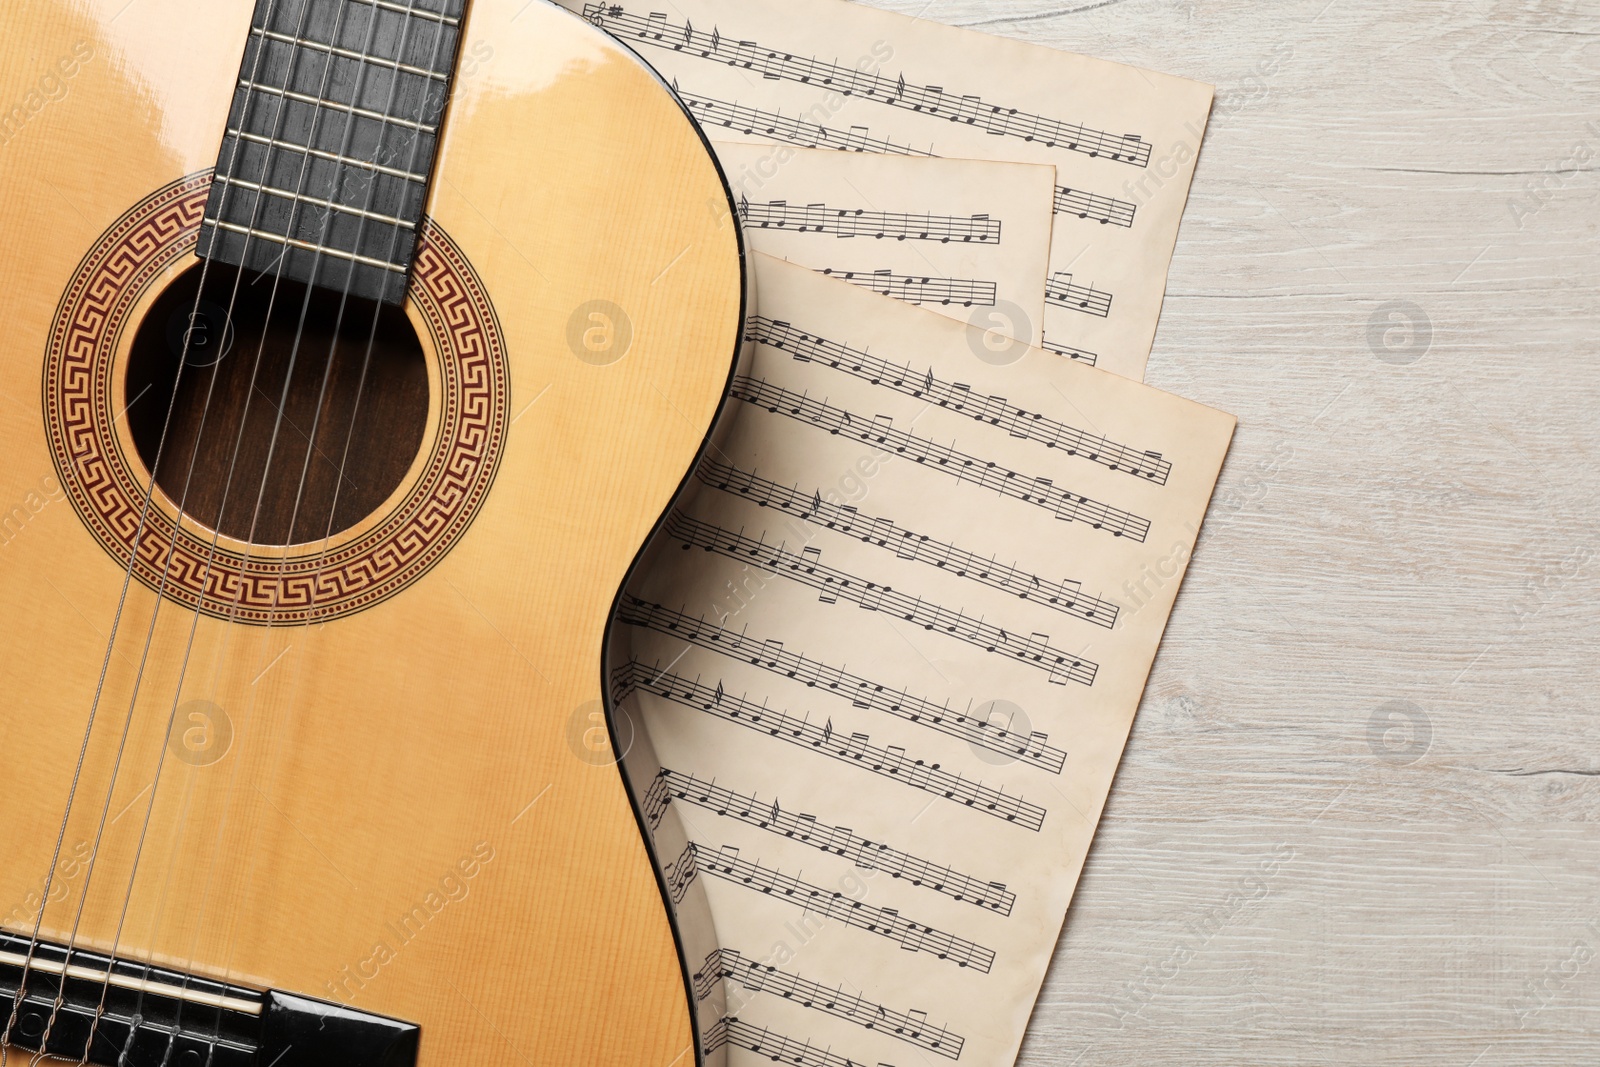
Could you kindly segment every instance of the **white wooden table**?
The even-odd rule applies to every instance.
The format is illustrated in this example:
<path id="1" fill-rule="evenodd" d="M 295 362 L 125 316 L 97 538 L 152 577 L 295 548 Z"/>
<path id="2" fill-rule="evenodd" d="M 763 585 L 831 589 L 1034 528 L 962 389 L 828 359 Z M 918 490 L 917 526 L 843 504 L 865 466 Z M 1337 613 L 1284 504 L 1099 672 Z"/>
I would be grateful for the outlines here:
<path id="1" fill-rule="evenodd" d="M 875 0 L 880 6 L 1206 80 L 1220 90 L 1175 259 L 1148 381 L 1238 414 L 1241 429 L 1162 651 L 1023 1052 L 1023 1065 L 1364 1064 L 1470 1066 L 1600 1063 L 1600 473 L 1600 0 Z"/>

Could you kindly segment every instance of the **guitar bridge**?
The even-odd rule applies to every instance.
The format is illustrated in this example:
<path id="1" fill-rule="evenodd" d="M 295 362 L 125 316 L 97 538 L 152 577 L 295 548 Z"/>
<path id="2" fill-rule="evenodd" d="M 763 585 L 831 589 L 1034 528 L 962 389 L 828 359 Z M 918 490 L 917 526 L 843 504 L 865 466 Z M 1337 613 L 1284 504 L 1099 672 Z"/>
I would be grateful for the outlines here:
<path id="1" fill-rule="evenodd" d="M 109 1067 L 415 1067 L 421 1030 L 416 1025 L 285 992 L 256 990 L 78 949 L 46 942 L 34 943 L 20 935 L 0 931 L 0 1020 L 4 1043 L 17 1050 Z"/>

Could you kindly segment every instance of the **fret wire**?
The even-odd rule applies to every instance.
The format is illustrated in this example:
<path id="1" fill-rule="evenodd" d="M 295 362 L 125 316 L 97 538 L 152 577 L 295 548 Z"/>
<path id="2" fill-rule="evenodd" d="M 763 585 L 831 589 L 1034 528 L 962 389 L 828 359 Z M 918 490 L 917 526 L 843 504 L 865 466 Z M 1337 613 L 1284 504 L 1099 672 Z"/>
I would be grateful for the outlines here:
<path id="1" fill-rule="evenodd" d="M 226 132 L 228 136 L 236 136 L 255 143 L 302 152 L 338 163 L 352 165 L 417 183 L 427 184 L 428 177 L 375 163 L 275 139 L 229 127 Z"/>
<path id="2" fill-rule="evenodd" d="M 214 180 L 226 182 L 238 187 L 251 189 L 265 194 L 289 199 L 326 208 L 343 213 L 365 217 L 373 221 L 394 225 L 415 230 L 415 225 L 412 221 L 342 204 L 301 193 L 296 193 L 274 187 L 247 181 L 222 174 L 216 174 Z"/>
<path id="3" fill-rule="evenodd" d="M 459 25 L 459 19 L 455 17 L 422 9 L 413 9 L 385 0 L 349 0 L 349 2 L 361 3 L 366 5 L 445 24 L 453 27 Z"/>
<path id="4" fill-rule="evenodd" d="M 272 19 L 252 20 L 248 36 L 262 50 L 274 43 L 286 44 L 291 65 L 306 51 L 326 55 L 326 74 L 337 70 L 334 58 L 353 63 L 358 85 L 374 69 L 394 71 L 393 89 L 414 87 L 401 82 L 401 75 L 419 78 L 425 111 L 414 120 L 395 115 L 393 102 L 380 109 L 364 106 L 359 91 L 347 102 L 326 99 L 297 90 L 292 76 L 281 85 L 238 82 L 237 89 L 244 89 L 240 124 L 227 126 L 224 137 L 238 138 L 233 142 L 265 145 L 269 167 L 292 164 L 292 159 L 272 155 L 275 150 L 294 151 L 305 161 L 329 161 L 338 169 L 349 168 L 398 179 L 425 191 L 430 183 L 440 125 L 438 115 L 425 112 L 435 86 L 446 91 L 454 75 L 453 49 L 448 56 L 442 49 L 465 22 L 464 3 L 446 0 L 434 10 L 417 7 L 418 0 L 347 0 L 368 8 L 375 26 L 386 11 L 414 17 L 435 27 L 434 52 L 425 62 L 406 45 L 413 32 L 425 36 L 425 25 L 403 19 L 399 43 L 379 44 L 374 55 L 369 42 L 358 51 L 344 42 L 337 28 L 325 41 L 302 25 L 291 30 L 274 26 Z M 403 188 L 398 203 L 366 204 L 360 207 L 338 202 L 341 174 L 331 187 L 321 180 L 314 189 L 292 192 L 275 184 L 267 171 L 256 182 L 233 176 L 238 167 L 220 163 L 213 177 L 226 189 L 254 190 L 258 205 L 268 203 L 266 197 L 278 197 L 288 206 L 290 223 L 229 221 L 222 211 L 202 220 L 214 228 L 204 232 L 222 256 L 237 264 L 236 256 L 250 257 L 236 249 L 220 252 L 220 233 L 243 234 L 246 253 L 252 238 L 353 264 L 350 281 L 364 291 L 376 288 L 374 299 L 392 301 L 396 285 L 362 273 L 359 268 L 376 268 L 387 276 L 409 278 L 413 251 L 402 254 L 398 242 L 383 256 L 361 254 L 362 240 L 333 242 L 337 247 L 322 247 L 328 235 L 299 237 L 302 228 L 293 222 L 300 211 L 327 211 L 326 226 L 340 216 L 392 227 L 397 242 L 400 234 L 409 232 L 415 241 L 424 207 L 420 202 L 414 212 L 406 208 L 416 198 Z M 330 113 L 347 116 L 345 144 L 325 149 L 311 147 L 319 138 L 273 130 L 248 132 L 252 90 L 278 101 L 280 111 L 291 101 L 313 108 L 313 133 L 318 119 Z M 374 161 L 345 155 L 353 149 L 348 138 L 356 117 L 379 124 L 380 149 L 390 130 L 400 129 L 411 135 L 411 162 L 388 166 L 375 160 L 386 157 L 381 151 L 361 153 Z M 307 280 L 301 265 L 288 272 L 315 285 L 315 268 Z M 417 153 L 431 145 L 423 159 Z M 208 203 L 208 215 L 216 207 Z"/>
<path id="5" fill-rule="evenodd" d="M 379 122 L 401 126 L 432 135 L 437 132 L 435 127 L 410 120 L 396 117 L 386 116 L 379 112 L 313 96 L 271 86 L 258 85 L 251 87 L 251 91 L 263 92 L 298 101 L 374 120 Z"/>
<path id="6" fill-rule="evenodd" d="M 251 34 L 293 46 L 304 47 L 364 63 L 381 66 L 402 72 L 443 82 L 448 81 L 448 75 L 376 56 L 266 30 L 258 27 L 252 27 Z"/>
<path id="7" fill-rule="evenodd" d="M 408 268 L 365 256 L 319 245 L 298 239 L 281 236 L 270 232 L 211 219 L 204 219 L 202 224 L 292 247 L 296 247 L 321 255 L 325 255 L 406 275 Z"/>

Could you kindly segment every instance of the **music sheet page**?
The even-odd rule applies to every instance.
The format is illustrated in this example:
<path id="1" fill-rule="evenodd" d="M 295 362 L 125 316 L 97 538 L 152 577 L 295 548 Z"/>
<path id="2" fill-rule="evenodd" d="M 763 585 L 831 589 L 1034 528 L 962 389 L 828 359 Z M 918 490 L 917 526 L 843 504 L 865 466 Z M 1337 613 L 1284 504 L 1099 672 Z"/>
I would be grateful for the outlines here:
<path id="1" fill-rule="evenodd" d="M 632 47 L 673 84 L 697 120 L 717 137 L 847 151 L 1044 163 L 1058 168 L 1047 308 L 1042 322 L 1016 323 L 1007 333 L 1128 377 L 1141 379 L 1158 321 L 1170 259 L 1211 104 L 1213 88 L 1199 82 L 890 13 L 842 0 L 663 0 L 604 4 L 559 0 Z"/>
<path id="2" fill-rule="evenodd" d="M 788 146 L 721 142 L 713 145 L 727 175 L 749 248 L 774 255 L 885 295 L 1006 334 L 1014 322 L 1039 322 L 1044 310 L 1055 180 L 1053 166 L 842 153 Z"/>
<path id="3" fill-rule="evenodd" d="M 650 824 L 671 895 L 711 914 L 716 930 L 685 930 L 703 1035 L 715 1063 L 829 1066 L 1014 1061 L 1235 424 L 1230 415 L 1023 345 L 758 253 L 753 256 L 760 309 L 746 327 L 751 360 L 734 382 L 728 436 L 705 457 L 621 606 L 609 679 L 615 703 L 647 740 L 624 761 Z"/>

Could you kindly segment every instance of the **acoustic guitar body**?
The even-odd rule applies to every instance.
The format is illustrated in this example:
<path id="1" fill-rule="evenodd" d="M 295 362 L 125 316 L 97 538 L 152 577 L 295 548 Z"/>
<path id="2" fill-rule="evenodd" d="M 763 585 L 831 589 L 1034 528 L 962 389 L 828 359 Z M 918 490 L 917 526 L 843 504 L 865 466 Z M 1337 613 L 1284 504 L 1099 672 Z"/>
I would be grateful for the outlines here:
<path id="1" fill-rule="evenodd" d="M 545 0 L 471 0 L 455 25 L 460 0 L 309 0 L 454 27 L 450 89 L 400 300 L 382 301 L 281 276 L 306 250 L 283 241 L 234 265 L 197 258 L 257 5 L 255 0 L 7 0 L 0 24 L 0 398 L 0 762 L 0 1019 L 15 1063 L 47 1048 L 50 1062 L 471 1067 L 493 1064 L 691 1065 L 698 1057 L 670 915 L 614 755 L 602 684 L 602 652 L 615 596 L 704 444 L 726 389 L 743 319 L 742 258 L 724 181 L 676 99 L 631 52 Z M 329 227 L 390 210 L 345 208 Z M 416 166 L 383 156 L 376 174 Z M 212 233 L 214 249 L 249 226 Z"/>

